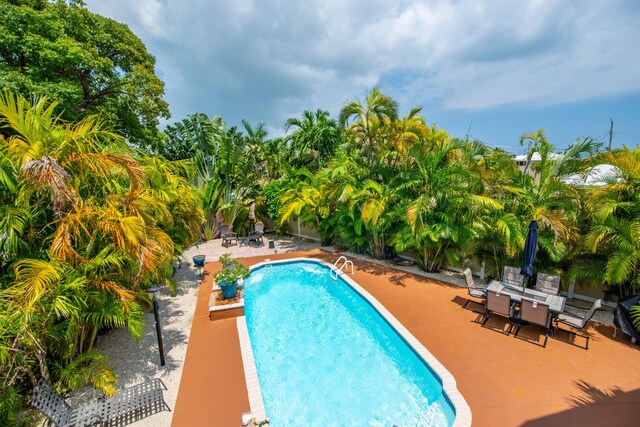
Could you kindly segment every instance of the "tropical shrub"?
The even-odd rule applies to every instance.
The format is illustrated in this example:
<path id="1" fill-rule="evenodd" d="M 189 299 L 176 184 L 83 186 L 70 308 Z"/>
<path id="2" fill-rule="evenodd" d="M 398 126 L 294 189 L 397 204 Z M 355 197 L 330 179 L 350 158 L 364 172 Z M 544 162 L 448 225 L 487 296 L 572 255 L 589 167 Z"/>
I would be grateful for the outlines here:
<path id="1" fill-rule="evenodd" d="M 632 150 L 625 146 L 621 149 L 602 153 L 595 159 L 598 163 L 612 165 L 615 174 L 609 177 L 606 185 L 594 188 L 590 191 L 587 200 L 588 210 L 592 218 L 589 232 L 584 236 L 583 243 L 592 256 L 584 257 L 577 262 L 571 270 L 572 275 L 588 282 L 604 284 L 617 287 L 621 296 L 640 291 L 640 146 Z"/>
<path id="2" fill-rule="evenodd" d="M 5 214 L 0 224 L 0 381 L 3 389 L 23 384 L 28 377 L 32 382 L 41 377 L 50 378 L 62 391 L 88 382 L 107 394 L 113 394 L 115 378 L 106 360 L 94 347 L 98 331 L 107 328 L 127 328 L 135 339 L 140 339 L 144 326 L 144 307 L 149 303 L 145 290 L 151 281 L 172 286 L 172 259 L 183 247 L 193 243 L 203 216 L 196 190 L 188 185 L 190 165 L 186 162 L 174 164 L 159 158 L 151 158 L 132 152 L 121 135 L 111 131 L 101 116 L 88 116 L 77 123 L 64 122 L 55 112 L 58 104 L 41 97 L 32 102 L 5 90 L 0 96 L 0 212 Z"/>

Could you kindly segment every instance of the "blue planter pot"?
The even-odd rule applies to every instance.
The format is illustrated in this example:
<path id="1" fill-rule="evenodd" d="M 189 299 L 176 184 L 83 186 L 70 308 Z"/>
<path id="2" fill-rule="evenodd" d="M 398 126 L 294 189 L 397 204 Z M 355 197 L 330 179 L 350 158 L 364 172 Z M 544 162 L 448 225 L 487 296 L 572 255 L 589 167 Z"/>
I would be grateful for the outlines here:
<path id="1" fill-rule="evenodd" d="M 196 267 L 200 268 L 204 267 L 205 259 L 205 255 L 197 255 L 193 257 L 192 258 L 193 262 Z"/>
<path id="2" fill-rule="evenodd" d="M 233 283 L 229 285 L 224 282 L 220 282 L 219 285 L 221 289 L 222 294 L 225 299 L 229 299 L 235 297 L 237 290 L 237 282 L 233 282 Z"/>

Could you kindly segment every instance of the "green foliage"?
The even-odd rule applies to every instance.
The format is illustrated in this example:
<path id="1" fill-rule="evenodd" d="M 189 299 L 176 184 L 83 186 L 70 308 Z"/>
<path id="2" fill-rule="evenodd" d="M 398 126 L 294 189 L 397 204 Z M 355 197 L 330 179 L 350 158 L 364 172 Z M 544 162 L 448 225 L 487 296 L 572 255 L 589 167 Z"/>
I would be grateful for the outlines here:
<path id="1" fill-rule="evenodd" d="M 633 317 L 633 321 L 634 325 L 639 332 L 640 330 L 640 305 L 637 305 L 631 308 L 631 312 Z"/>
<path id="2" fill-rule="evenodd" d="M 390 127 L 388 125 L 396 121 L 398 117 L 398 106 L 397 102 L 379 91 L 374 87 L 367 96 L 364 105 L 360 100 L 350 101 L 346 102 L 340 113 L 339 120 L 339 124 L 346 128 L 354 143 L 361 153 L 365 154 L 368 159 L 367 165 L 370 169 L 373 165 L 375 153 L 380 147 L 380 142 L 384 141 L 385 137 L 385 133 Z"/>
<path id="3" fill-rule="evenodd" d="M 64 365 L 59 362 L 53 362 L 53 367 L 52 371 L 59 380 L 59 388 L 62 392 L 80 387 L 86 384 L 91 384 L 106 395 L 111 397 L 117 391 L 113 384 L 117 381 L 117 377 L 112 373 L 107 357 L 93 350 L 81 354 L 70 363 Z"/>
<path id="4" fill-rule="evenodd" d="M 591 227 L 583 239 L 585 251 L 571 269 L 571 276 L 594 283 L 601 283 L 617 287 L 620 295 L 640 291 L 640 146 L 634 149 L 624 148 L 603 153 L 596 158 L 596 162 L 612 165 L 615 169 L 615 176 L 610 177 L 607 185 L 592 189 L 588 194 L 587 205 L 591 220 Z"/>
<path id="5" fill-rule="evenodd" d="M 304 223 L 311 225 L 316 229 L 322 240 L 330 240 L 335 234 L 335 226 L 337 218 L 332 214 L 331 209 L 333 196 L 325 191 L 326 187 L 326 177 L 321 175 L 315 176 L 305 169 L 301 169 L 292 172 L 290 178 L 286 180 L 286 189 L 281 196 L 279 214 L 281 226 L 291 219 L 300 217 Z"/>
<path id="6" fill-rule="evenodd" d="M 204 113 L 195 113 L 180 121 L 166 127 L 165 132 L 166 136 L 166 140 L 160 152 L 164 157 L 170 160 L 180 160 L 196 158 L 197 155 L 209 155 L 215 151 L 220 134 L 223 131 L 221 118 L 217 116 L 210 120 Z"/>
<path id="7" fill-rule="evenodd" d="M 66 120 L 77 121 L 91 114 L 100 113 L 111 122 L 116 130 L 132 142 L 143 146 L 158 138 L 157 126 L 159 117 L 169 117 L 168 105 L 162 98 L 164 90 L 162 81 L 155 75 L 155 58 L 149 54 L 140 39 L 131 32 L 127 26 L 90 12 L 81 2 L 52 2 L 36 1 L 26 2 L 0 1 L 0 86 L 25 95 L 46 96 L 59 101 L 59 111 Z"/>
<path id="8" fill-rule="evenodd" d="M 330 119 L 328 111 L 318 110 L 314 112 L 306 110 L 302 114 L 302 118 L 290 118 L 285 121 L 284 130 L 287 132 L 293 128 L 294 132 L 287 136 L 286 140 L 289 144 L 290 155 L 292 166 L 297 168 L 306 167 L 311 171 L 315 171 L 322 167 L 327 165 L 335 153 L 341 141 L 341 131 L 337 121 Z"/>
<path id="9" fill-rule="evenodd" d="M 215 282 L 220 286 L 231 286 L 239 280 L 248 277 L 250 273 L 249 269 L 240 263 L 237 259 L 232 257 L 231 254 L 224 254 L 220 257 L 220 261 L 223 267 L 214 277 Z"/>
<path id="10" fill-rule="evenodd" d="M 241 234 L 248 232 L 249 209 L 253 204 L 257 217 L 273 215 L 276 202 L 274 193 L 270 195 L 269 206 L 265 205 L 266 194 L 264 190 L 272 182 L 278 182 L 285 168 L 285 161 L 286 142 L 281 138 L 267 140 L 267 133 L 263 122 L 254 126 L 243 120 L 243 131 L 235 127 L 228 128 L 219 116 L 210 119 L 202 113 L 197 113 L 167 127 L 165 138 L 159 150 L 165 157 L 172 159 L 188 159 L 193 161 L 196 171 L 193 182 L 201 198 L 205 218 L 201 231 L 203 237 L 208 240 L 216 237 L 220 226 L 223 222 L 232 225 L 235 231 Z M 274 184 L 274 190 L 280 184 Z"/>
<path id="11" fill-rule="evenodd" d="M 0 425 L 5 426 L 11 426 L 18 427 L 36 425 L 35 416 L 28 415 L 24 418 L 24 413 L 25 399 L 21 390 L 16 386 L 11 386 L 7 387 L 0 387 Z"/>
<path id="12" fill-rule="evenodd" d="M 109 130 L 101 116 L 88 116 L 76 123 L 64 122 L 55 115 L 57 104 L 42 97 L 31 102 L 20 96 L 4 90 L 0 95 L 0 161 L 3 177 L 0 183 L 0 211 L 6 214 L 0 224 L 0 393 L 10 393 L 11 387 L 45 376 L 63 389 L 73 388 L 88 382 L 107 394 L 113 393 L 115 378 L 106 359 L 94 350 L 97 334 L 102 329 L 127 328 L 135 339 L 140 339 L 144 328 L 143 305 L 149 304 L 145 290 L 150 281 L 171 286 L 172 260 L 182 247 L 194 243 L 202 220 L 201 202 L 195 189 L 188 184 L 193 168 L 189 162 L 172 162 L 140 155 L 130 149 L 122 136 Z"/>
<path id="13" fill-rule="evenodd" d="M 280 198 L 287 184 L 283 181 L 272 181 L 263 188 L 263 193 L 265 197 L 265 204 L 267 212 L 267 216 L 272 219 L 277 219 L 279 210 Z"/>

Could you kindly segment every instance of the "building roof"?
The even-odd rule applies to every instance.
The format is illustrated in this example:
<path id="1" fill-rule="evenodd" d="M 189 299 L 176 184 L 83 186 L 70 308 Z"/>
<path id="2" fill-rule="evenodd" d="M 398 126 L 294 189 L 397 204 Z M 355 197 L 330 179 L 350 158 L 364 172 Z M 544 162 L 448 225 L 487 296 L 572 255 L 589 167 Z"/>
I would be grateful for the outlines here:
<path id="1" fill-rule="evenodd" d="M 571 175 L 562 180 L 564 182 L 572 185 L 581 186 L 602 186 L 616 180 L 619 181 L 617 168 L 608 164 L 601 164 L 595 166 L 588 170 L 588 172 L 584 174 L 577 174 Z"/>
<path id="2" fill-rule="evenodd" d="M 541 160 L 541 155 L 537 152 L 533 153 L 531 160 L 533 164 L 533 162 L 540 162 Z M 515 161 L 518 162 L 522 162 L 527 160 L 527 156 L 528 155 L 525 154 L 521 155 L 516 155 L 515 157 Z M 551 153 L 548 157 L 553 160 L 560 158 L 563 155 L 555 153 Z"/>

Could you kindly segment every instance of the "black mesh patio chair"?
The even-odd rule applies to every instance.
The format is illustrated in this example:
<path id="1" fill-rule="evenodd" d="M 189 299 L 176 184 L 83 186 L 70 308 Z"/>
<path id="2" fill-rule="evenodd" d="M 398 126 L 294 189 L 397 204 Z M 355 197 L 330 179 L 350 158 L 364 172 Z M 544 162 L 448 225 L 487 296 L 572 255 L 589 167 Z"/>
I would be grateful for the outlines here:
<path id="1" fill-rule="evenodd" d="M 59 395 L 49 382 L 43 378 L 38 381 L 33 393 L 32 406 L 42 412 L 49 420 L 49 425 L 60 427 L 106 425 L 104 426 L 124 426 L 164 410 L 170 410 L 163 397 L 162 390 L 168 389 L 160 379 L 154 379 L 123 390 L 111 398 L 102 397 L 72 408 L 63 397 Z"/>
<path id="2" fill-rule="evenodd" d="M 602 307 L 602 299 L 597 299 L 593 304 L 589 311 L 582 317 L 581 317 L 567 313 L 558 314 L 555 320 L 556 324 L 556 328 L 560 330 L 559 323 L 562 323 L 578 330 L 584 331 L 588 323 L 592 318 L 596 311 Z M 580 336 L 586 339 L 585 349 L 588 350 L 589 339 L 589 335 L 587 334 L 582 335 L 575 332 L 562 329 L 563 331 L 576 336 Z"/>
<path id="3" fill-rule="evenodd" d="M 522 326 L 532 325 L 538 325 L 546 328 L 546 334 L 542 347 L 546 348 L 546 346 L 552 325 L 552 314 L 549 310 L 549 306 L 540 302 L 527 300 L 528 299 L 522 299 L 520 305 L 520 309 L 518 317 L 513 321 L 518 324 L 514 336 L 522 339 L 518 334 Z"/>
<path id="4" fill-rule="evenodd" d="M 463 273 L 465 277 L 467 286 L 468 293 L 469 297 L 474 298 L 474 299 L 467 298 L 467 300 L 463 306 L 464 309 L 471 302 L 480 305 L 484 305 L 485 300 L 486 296 L 486 290 L 484 286 L 478 285 L 474 281 L 471 270 L 468 267 Z M 471 310 L 478 313 L 482 313 L 482 311 Z"/>
<path id="5" fill-rule="evenodd" d="M 553 295 L 558 295 L 560 291 L 560 277 L 543 273 L 538 273 L 537 276 L 535 288 L 536 290 L 547 293 Z"/>
<path id="6" fill-rule="evenodd" d="M 485 306 L 486 308 L 481 325 L 483 327 L 487 327 L 485 325 L 493 313 L 498 314 L 507 318 L 509 322 L 509 329 L 505 332 L 500 332 L 509 335 L 513 327 L 513 323 L 512 321 L 515 303 L 511 299 L 509 295 L 499 293 L 491 291 L 486 291 L 486 302 Z"/>

